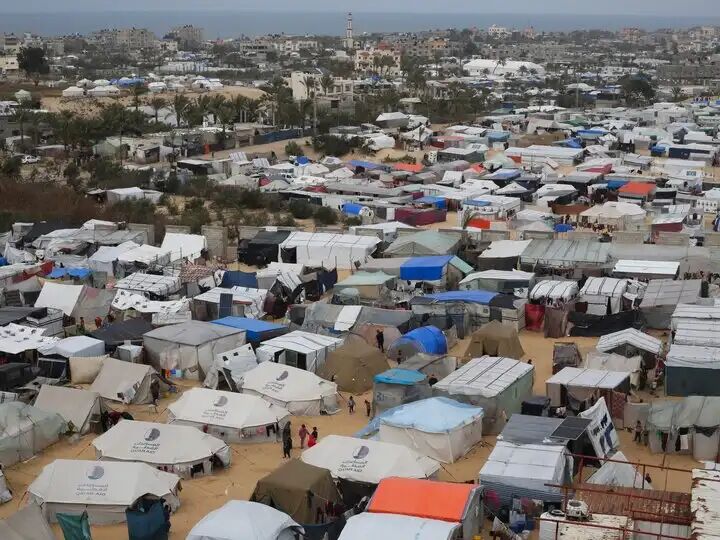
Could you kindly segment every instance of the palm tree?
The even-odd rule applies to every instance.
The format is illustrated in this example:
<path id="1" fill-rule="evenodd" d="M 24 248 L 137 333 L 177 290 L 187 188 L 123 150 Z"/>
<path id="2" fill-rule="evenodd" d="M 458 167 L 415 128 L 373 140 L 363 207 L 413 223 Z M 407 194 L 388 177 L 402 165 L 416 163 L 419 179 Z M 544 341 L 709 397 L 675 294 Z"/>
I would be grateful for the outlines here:
<path id="1" fill-rule="evenodd" d="M 153 110 L 154 112 L 155 123 L 157 124 L 158 122 L 159 111 L 168 106 L 167 100 L 159 96 L 151 98 L 148 104 Z"/>
<path id="2" fill-rule="evenodd" d="M 47 116 L 47 120 L 53 128 L 55 134 L 59 136 L 63 143 L 64 149 L 66 152 L 73 139 L 73 130 L 75 127 L 75 115 L 72 111 L 64 109 L 57 114 L 50 114 Z"/>
<path id="3" fill-rule="evenodd" d="M 334 78 L 329 74 L 324 74 L 320 80 L 320 85 L 323 91 L 325 96 L 327 96 L 334 86 Z"/>
<path id="4" fill-rule="evenodd" d="M 178 127 L 180 127 L 189 114 L 191 106 L 191 101 L 185 96 L 180 94 L 176 94 L 173 99 L 173 100 L 169 105 L 169 107 L 173 112 L 176 117 Z"/>
<path id="5" fill-rule="evenodd" d="M 308 100 L 314 98 L 317 85 L 316 79 L 312 76 L 307 74 L 301 82 L 301 84 L 305 87 Z"/>
<path id="6" fill-rule="evenodd" d="M 676 86 L 671 89 L 673 100 L 673 101 L 677 102 L 681 101 L 684 97 L 684 93 L 681 87 L 677 86 Z"/>
<path id="7" fill-rule="evenodd" d="M 216 117 L 216 122 L 220 123 L 222 127 L 222 137 L 223 141 L 225 140 L 226 126 L 234 121 L 236 117 L 236 111 L 232 104 L 228 102 L 225 102 L 213 111 Z"/>
<path id="8" fill-rule="evenodd" d="M 11 122 L 15 123 L 19 125 L 20 139 L 20 144 L 23 148 L 25 144 L 25 125 L 30 119 L 30 115 L 34 114 L 22 103 L 18 105 L 18 107 L 14 108 L 11 117 Z"/>
<path id="9" fill-rule="evenodd" d="M 131 94 L 134 108 L 136 113 L 138 112 L 140 103 L 140 97 L 146 93 L 147 93 L 147 88 L 140 84 L 136 84 L 131 87 Z"/>

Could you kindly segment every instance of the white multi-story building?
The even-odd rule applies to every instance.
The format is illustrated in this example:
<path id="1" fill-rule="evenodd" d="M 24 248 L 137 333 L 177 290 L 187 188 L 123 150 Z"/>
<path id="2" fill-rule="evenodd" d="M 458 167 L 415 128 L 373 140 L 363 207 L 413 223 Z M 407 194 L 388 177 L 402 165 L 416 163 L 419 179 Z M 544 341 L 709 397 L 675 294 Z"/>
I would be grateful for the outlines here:
<path id="1" fill-rule="evenodd" d="M 355 70 L 360 73 L 369 74 L 375 73 L 387 76 L 399 76 L 401 73 L 401 52 L 397 49 L 380 46 L 378 48 L 355 51 Z"/>
<path id="2" fill-rule="evenodd" d="M 350 79 L 345 79 L 338 77 L 333 77 L 331 87 L 323 88 L 321 83 L 323 75 L 319 70 L 312 71 L 298 71 L 292 72 L 288 82 L 293 95 L 293 99 L 298 101 L 308 99 L 313 91 L 317 97 L 324 96 L 331 98 L 336 98 L 346 96 L 352 96 L 354 92 L 354 81 Z"/>

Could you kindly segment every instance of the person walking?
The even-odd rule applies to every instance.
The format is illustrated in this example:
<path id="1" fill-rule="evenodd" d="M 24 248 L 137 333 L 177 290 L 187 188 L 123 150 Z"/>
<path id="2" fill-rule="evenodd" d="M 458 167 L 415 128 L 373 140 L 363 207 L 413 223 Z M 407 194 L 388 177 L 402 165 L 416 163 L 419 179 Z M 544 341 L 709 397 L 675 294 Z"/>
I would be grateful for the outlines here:
<path id="1" fill-rule="evenodd" d="M 312 437 L 317 441 L 319 438 L 318 428 L 317 427 L 313 427 L 311 434 Z"/>
<path id="2" fill-rule="evenodd" d="M 86 329 L 84 317 L 80 317 L 79 320 L 78 329 L 78 333 L 83 335 L 87 334 Z"/>
<path id="3" fill-rule="evenodd" d="M 641 443 L 642 441 L 642 425 L 639 419 L 636 423 L 634 431 L 634 442 Z"/>
<path id="4" fill-rule="evenodd" d="M 160 393 L 160 383 L 158 377 L 153 377 L 150 387 L 151 394 L 153 405 L 157 411 L 157 406 L 159 401 Z"/>
<path id="5" fill-rule="evenodd" d="M 376 335 L 376 341 L 379 349 L 384 353 L 384 334 L 383 330 L 377 330 Z"/>
<path id="6" fill-rule="evenodd" d="M 291 423 L 289 420 L 285 425 L 283 429 L 282 441 L 283 447 L 283 457 L 290 459 L 291 457 L 292 442 L 291 433 Z"/>
<path id="7" fill-rule="evenodd" d="M 354 414 L 355 404 L 354 398 L 351 395 L 348 401 L 348 403 L 349 414 Z"/>
<path id="8" fill-rule="evenodd" d="M 305 424 L 302 424 L 300 429 L 299 430 L 299 436 L 301 445 L 301 449 L 305 449 L 305 441 L 309 434 L 309 432 L 306 427 Z"/>
<path id="9" fill-rule="evenodd" d="M 365 399 L 364 402 L 366 410 L 366 414 L 368 418 L 371 416 L 371 404 L 369 400 Z"/>

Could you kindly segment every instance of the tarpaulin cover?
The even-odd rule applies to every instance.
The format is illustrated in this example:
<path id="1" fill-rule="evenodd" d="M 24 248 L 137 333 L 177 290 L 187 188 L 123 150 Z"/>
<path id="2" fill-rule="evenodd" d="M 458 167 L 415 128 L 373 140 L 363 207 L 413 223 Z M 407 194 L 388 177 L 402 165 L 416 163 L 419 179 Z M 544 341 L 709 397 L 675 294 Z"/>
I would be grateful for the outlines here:
<path id="1" fill-rule="evenodd" d="M 156 501 L 143 511 L 139 510 L 126 510 L 126 516 L 129 540 L 167 540 L 170 527 L 170 523 L 166 518 L 161 501 Z"/>
<path id="2" fill-rule="evenodd" d="M 91 270 L 86 268 L 61 268 L 55 267 L 52 272 L 47 276 L 52 279 L 57 279 L 62 278 L 68 276 L 74 278 L 81 279 L 85 279 L 91 274 Z"/>
<path id="3" fill-rule="evenodd" d="M 342 209 L 345 214 L 352 215 L 359 215 L 364 207 L 364 206 L 359 204 L 353 203 L 346 203 L 342 205 Z"/>
<path id="4" fill-rule="evenodd" d="M 400 268 L 400 278 L 406 280 L 438 280 L 442 278 L 443 270 L 453 257 L 449 255 L 437 256 L 414 257 L 405 262 Z"/>
<path id="5" fill-rule="evenodd" d="M 256 273 L 248 273 L 240 271 L 227 271 L 223 274 L 223 278 L 220 287 L 225 288 L 230 288 L 235 286 L 258 289 L 258 285 Z"/>
<path id="6" fill-rule="evenodd" d="M 374 382 L 378 383 L 404 385 L 405 386 L 411 386 L 425 380 L 426 379 L 426 375 L 416 370 L 411 370 L 399 368 L 393 368 L 374 376 Z"/>
<path id="7" fill-rule="evenodd" d="M 423 297 L 436 302 L 463 302 L 484 304 L 487 305 L 499 293 L 479 290 L 470 290 L 466 291 L 451 291 L 426 295 Z"/>
<path id="8" fill-rule="evenodd" d="M 8 263 L 7 259 L 3 257 L 0 257 L 0 266 L 6 266 Z"/>
<path id="9" fill-rule="evenodd" d="M 416 203 L 431 204 L 440 208 L 446 208 L 446 201 L 444 198 L 435 196 L 425 196 L 413 201 Z"/>
<path id="10" fill-rule="evenodd" d="M 554 227 L 555 232 L 568 232 L 574 230 L 574 228 L 569 224 L 556 224 Z"/>
<path id="11" fill-rule="evenodd" d="M 126 340 L 133 341 L 138 341 L 142 340 L 144 334 L 153 330 L 153 326 L 148 322 L 141 318 L 133 318 L 117 322 L 96 330 L 90 334 L 91 337 L 103 341 L 108 345 L 121 344 Z"/>
<path id="12" fill-rule="evenodd" d="M 267 332 L 278 332 L 282 330 L 287 330 L 287 327 L 283 325 L 260 320 L 241 317 L 230 316 L 212 321 L 212 323 L 246 331 L 246 341 L 259 341 L 263 338 L 263 334 Z"/>
<path id="13" fill-rule="evenodd" d="M 414 329 L 403 336 L 392 345 L 395 347 L 400 343 L 413 341 L 420 345 L 422 352 L 436 354 L 443 354 L 447 353 L 447 341 L 442 331 L 436 327 L 432 326 L 427 326 Z"/>
<path id="14" fill-rule="evenodd" d="M 639 314 L 637 310 L 626 311 L 611 315 L 599 316 L 576 312 L 569 312 L 568 317 L 569 321 L 574 325 L 570 332 L 570 336 L 580 336 L 597 337 L 628 328 L 637 326 L 636 325 Z"/>
<path id="15" fill-rule="evenodd" d="M 92 540 L 89 523 L 88 515 L 85 511 L 80 515 L 73 515 L 60 513 L 56 513 L 56 517 L 64 536 L 65 540 Z"/>
<path id="16" fill-rule="evenodd" d="M 525 330 L 538 331 L 542 330 L 545 311 L 545 305 L 525 304 Z"/>
<path id="17" fill-rule="evenodd" d="M 620 188 L 630 182 L 627 180 L 609 180 L 607 183 L 607 188 L 612 190 L 616 190 Z"/>

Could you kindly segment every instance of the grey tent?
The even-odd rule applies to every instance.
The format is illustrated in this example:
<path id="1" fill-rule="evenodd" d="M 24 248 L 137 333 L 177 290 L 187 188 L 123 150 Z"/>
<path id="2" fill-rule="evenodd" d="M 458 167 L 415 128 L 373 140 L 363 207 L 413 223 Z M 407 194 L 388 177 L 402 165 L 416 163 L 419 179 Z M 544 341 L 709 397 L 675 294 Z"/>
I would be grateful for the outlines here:
<path id="1" fill-rule="evenodd" d="M 58 441 L 60 435 L 65 429 L 66 423 L 58 413 L 45 411 L 20 402 L 9 402 L 0 405 L 0 463 L 6 467 L 31 458 L 44 449 Z"/>
<path id="2" fill-rule="evenodd" d="M 4 540 L 57 540 L 45 519 L 39 506 L 34 504 L 30 504 L 5 519 L 0 520 L 0 537 Z"/>

